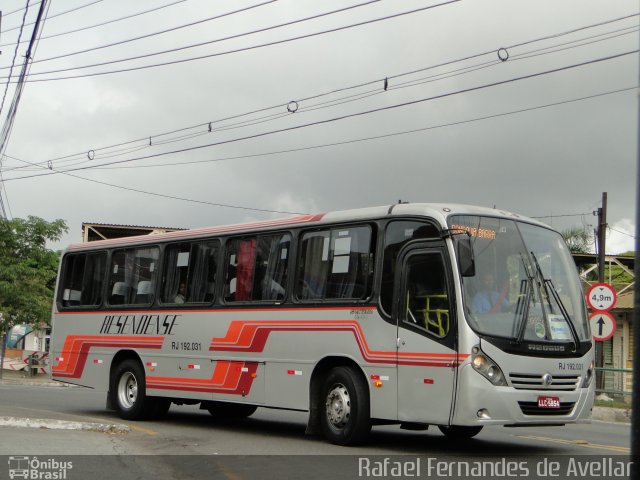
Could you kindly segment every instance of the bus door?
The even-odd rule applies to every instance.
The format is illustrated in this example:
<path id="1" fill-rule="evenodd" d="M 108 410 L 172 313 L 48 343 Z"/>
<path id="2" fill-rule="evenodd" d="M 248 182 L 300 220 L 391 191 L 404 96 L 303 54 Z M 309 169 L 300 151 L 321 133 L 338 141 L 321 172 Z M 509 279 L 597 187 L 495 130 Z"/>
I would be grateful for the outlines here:
<path id="1" fill-rule="evenodd" d="M 399 255 L 394 292 L 395 318 L 397 322 L 398 420 L 443 425 L 448 424 L 453 404 L 455 377 L 456 343 L 454 305 L 451 281 L 451 270 L 443 242 L 420 242 L 406 247 Z"/>

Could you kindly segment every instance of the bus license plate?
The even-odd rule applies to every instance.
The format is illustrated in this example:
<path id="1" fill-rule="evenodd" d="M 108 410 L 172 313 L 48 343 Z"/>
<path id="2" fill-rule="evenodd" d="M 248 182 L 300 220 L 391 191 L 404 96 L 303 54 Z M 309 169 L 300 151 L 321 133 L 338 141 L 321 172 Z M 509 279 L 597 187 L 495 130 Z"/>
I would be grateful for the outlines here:
<path id="1" fill-rule="evenodd" d="M 541 396 L 538 399 L 538 408 L 555 409 L 560 408 L 560 401 L 559 397 Z"/>

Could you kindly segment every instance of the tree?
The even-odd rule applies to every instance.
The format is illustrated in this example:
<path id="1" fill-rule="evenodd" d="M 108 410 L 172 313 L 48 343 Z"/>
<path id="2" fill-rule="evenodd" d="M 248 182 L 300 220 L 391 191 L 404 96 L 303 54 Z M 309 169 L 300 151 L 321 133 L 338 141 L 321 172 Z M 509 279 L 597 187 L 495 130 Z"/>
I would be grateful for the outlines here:
<path id="1" fill-rule="evenodd" d="M 594 243 L 593 234 L 584 228 L 580 227 L 572 227 L 560 232 L 565 241 L 571 253 L 591 253 L 590 248 Z"/>
<path id="2" fill-rule="evenodd" d="M 59 240 L 68 229 L 65 221 L 60 219 L 50 222 L 30 215 L 26 220 L 17 218 L 10 220 L 0 218 L 0 310 L 2 314 L 0 322 L 0 333 L 5 332 L 14 324 L 26 323 L 37 326 L 43 322 L 49 324 L 59 259 L 58 252 L 47 249 L 46 242 Z"/>

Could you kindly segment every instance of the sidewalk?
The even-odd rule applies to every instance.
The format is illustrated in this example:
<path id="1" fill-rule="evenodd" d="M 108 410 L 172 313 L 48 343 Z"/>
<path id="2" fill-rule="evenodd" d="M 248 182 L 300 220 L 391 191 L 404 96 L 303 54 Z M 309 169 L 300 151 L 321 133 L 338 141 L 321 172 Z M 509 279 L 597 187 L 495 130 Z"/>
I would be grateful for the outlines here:
<path id="1" fill-rule="evenodd" d="M 48 374 L 37 374 L 33 376 L 29 376 L 26 372 L 20 371 L 2 370 L 2 377 L 0 380 L 0 385 L 27 385 L 36 386 L 59 387 L 70 387 L 75 386 L 51 380 Z"/>

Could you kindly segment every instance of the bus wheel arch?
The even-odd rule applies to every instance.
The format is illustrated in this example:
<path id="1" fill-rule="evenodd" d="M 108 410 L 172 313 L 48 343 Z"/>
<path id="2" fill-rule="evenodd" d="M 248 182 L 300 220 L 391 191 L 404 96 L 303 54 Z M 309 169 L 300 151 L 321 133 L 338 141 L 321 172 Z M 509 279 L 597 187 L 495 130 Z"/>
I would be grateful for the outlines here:
<path id="1" fill-rule="evenodd" d="M 350 445 L 362 442 L 368 434 L 371 427 L 369 386 L 364 373 L 354 360 L 344 357 L 326 357 L 317 364 L 311 376 L 310 389 L 310 412 L 307 433 L 312 434 L 322 433 L 327 440 L 333 443 L 341 445 Z"/>

